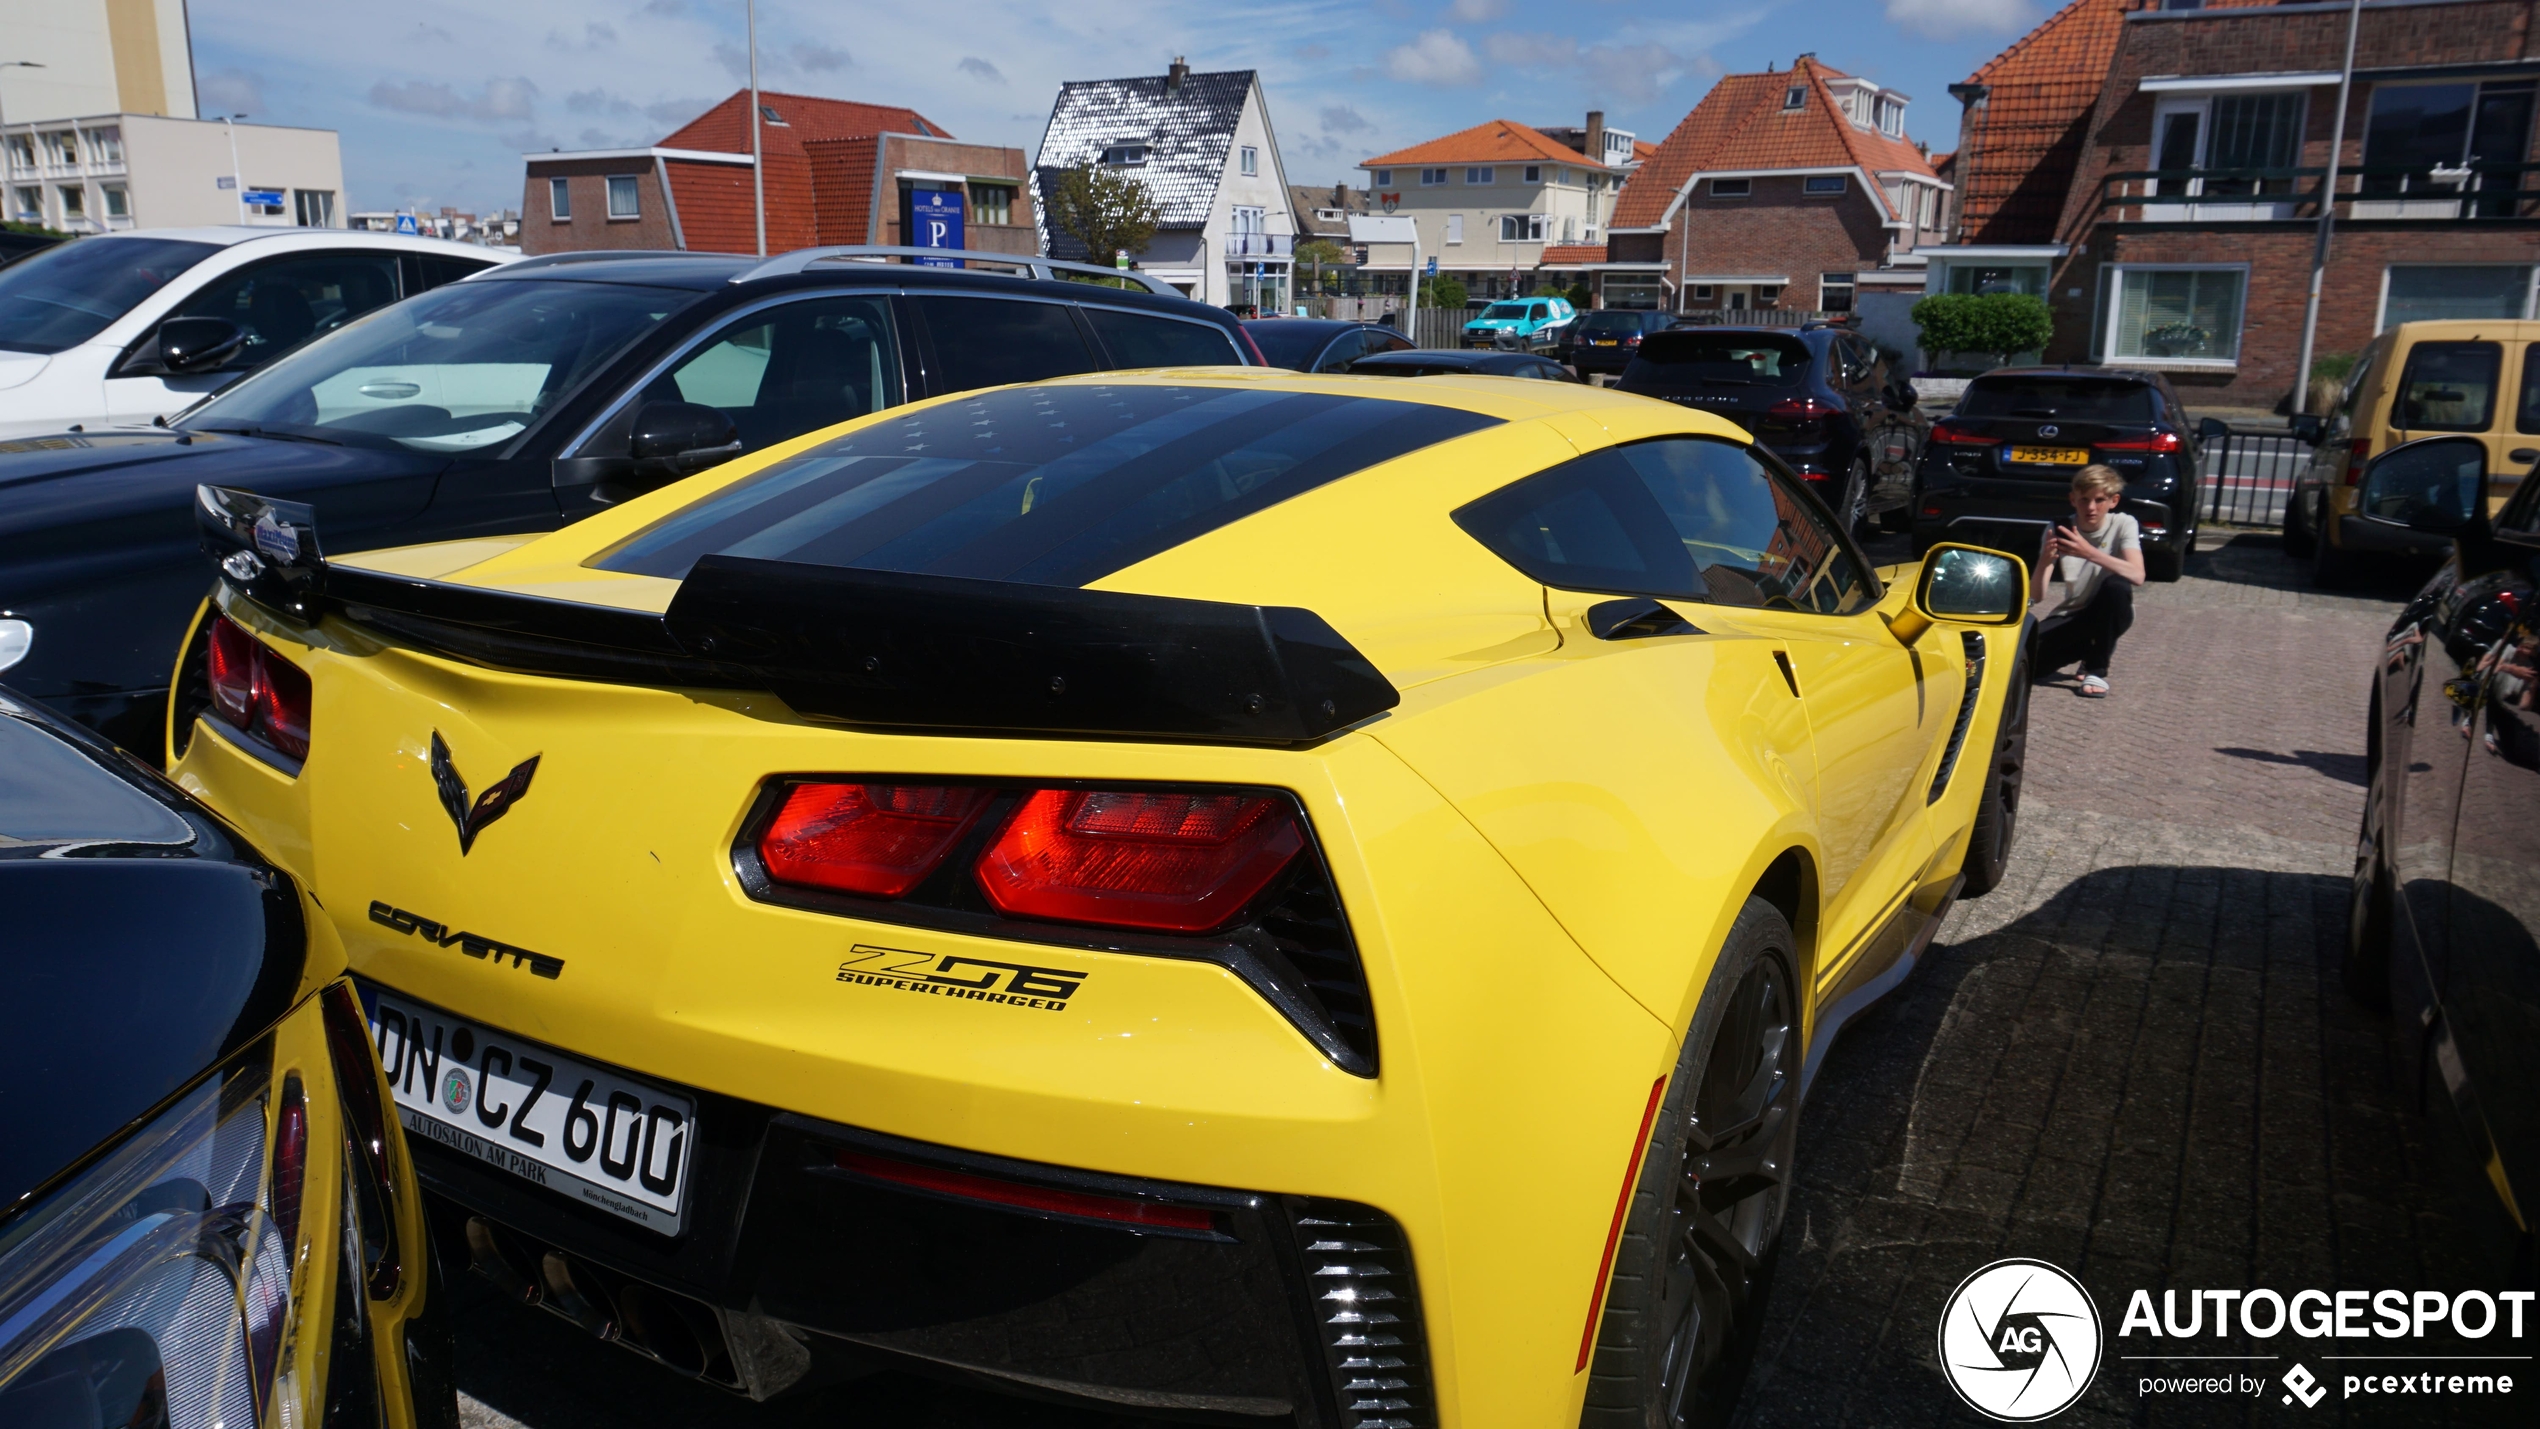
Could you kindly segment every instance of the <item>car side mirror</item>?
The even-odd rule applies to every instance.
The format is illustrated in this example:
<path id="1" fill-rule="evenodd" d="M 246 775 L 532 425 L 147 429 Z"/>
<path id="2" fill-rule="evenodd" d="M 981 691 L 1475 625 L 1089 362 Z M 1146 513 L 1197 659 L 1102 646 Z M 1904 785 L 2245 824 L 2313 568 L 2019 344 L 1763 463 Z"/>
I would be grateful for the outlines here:
<path id="1" fill-rule="evenodd" d="M 2231 433 L 2228 424 L 2217 418 L 2207 417 L 2199 420 L 2196 427 L 2196 435 L 2200 443 L 2211 442 L 2229 437 Z"/>
<path id="2" fill-rule="evenodd" d="M 2370 462 L 2365 471 L 2357 514 L 2367 519 L 2430 533 L 2449 535 L 2472 534 L 2486 517 L 2487 451 L 2485 443 L 2477 437 L 2444 436 L 2403 443 Z"/>
<path id="3" fill-rule="evenodd" d="M 1910 411 L 1918 406 L 1920 398 L 1917 390 L 1910 381 L 1901 378 L 1892 383 L 1890 404 L 1893 409 L 1901 412 Z"/>
<path id="4" fill-rule="evenodd" d="M 161 323 L 157 339 L 158 363 L 170 373 L 195 372 L 217 367 L 235 355 L 245 342 L 248 334 L 236 323 L 218 317 L 176 317 Z"/>
<path id="5" fill-rule="evenodd" d="M 2294 414 L 2288 420 L 2288 428 L 2293 438 L 2305 445 L 2317 447 L 2325 436 L 2325 418 L 2319 414 Z"/>
<path id="6" fill-rule="evenodd" d="M 1967 545 L 1945 544 L 1933 547 L 1922 562 L 1908 609 L 1887 621 L 1900 642 L 1910 645 L 1937 621 L 1984 625 L 2008 625 L 2024 618 L 2029 602 L 2028 572 L 2023 561 L 2004 553 Z"/>
<path id="7" fill-rule="evenodd" d="M 661 469 L 680 477 L 691 475 L 742 454 L 744 445 L 730 416 L 717 408 L 683 401 L 654 401 L 639 409 L 633 427 L 629 454 L 639 462 L 658 464 Z"/>

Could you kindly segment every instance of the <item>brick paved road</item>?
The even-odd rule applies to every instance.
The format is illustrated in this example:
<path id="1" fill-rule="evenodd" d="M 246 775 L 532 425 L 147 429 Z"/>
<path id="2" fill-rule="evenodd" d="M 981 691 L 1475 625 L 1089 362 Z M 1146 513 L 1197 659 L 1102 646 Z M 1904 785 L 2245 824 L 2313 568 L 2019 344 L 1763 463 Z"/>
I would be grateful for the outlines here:
<path id="1" fill-rule="evenodd" d="M 2024 830 L 2005 886 L 1956 910 L 1921 969 L 1831 1051 L 1806 1111 L 1787 1249 L 1739 1427 L 1981 1423 L 1940 1380 L 1932 1347 L 1941 1303 L 1962 1276 L 2005 1254 L 2043 1257 L 2082 1275 L 2113 1328 L 2133 1287 L 2461 1288 L 2480 1283 L 2462 1225 L 2480 1209 L 2465 1181 L 2429 1147 L 2388 1068 L 2383 1025 L 2346 1002 L 2333 974 L 2362 775 L 2362 681 L 2407 578 L 2356 596 L 2309 593 L 2271 539 L 2248 537 L 2195 558 L 2187 581 L 2144 589 L 2105 703 L 2037 691 Z M 461 1354 L 468 1418 L 481 1429 L 582 1426 L 1112 1426 L 1133 1423 L 889 1375 L 754 1407 L 672 1377 L 547 1318 L 466 1287 Z M 2067 1423 L 2162 1425 L 2304 1417 L 2277 1404 L 2178 1400 L 2147 1410 L 2134 1391 L 2143 1365 L 2111 1361 Z M 2204 1353 L 2262 1353 L 2264 1347 L 2203 1343 Z M 2445 1422 L 2441 1411 L 2409 1406 L 2408 1421 Z M 2335 1397 L 2308 1417 L 2340 1416 Z"/>

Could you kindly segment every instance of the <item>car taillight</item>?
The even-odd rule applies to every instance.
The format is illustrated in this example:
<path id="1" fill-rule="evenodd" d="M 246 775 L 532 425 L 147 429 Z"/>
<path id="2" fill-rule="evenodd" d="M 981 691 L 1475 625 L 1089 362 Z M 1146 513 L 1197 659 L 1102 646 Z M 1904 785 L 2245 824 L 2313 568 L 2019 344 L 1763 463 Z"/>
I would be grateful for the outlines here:
<path id="1" fill-rule="evenodd" d="M 985 1202 L 1033 1212 L 1137 1226 L 1205 1233 L 1215 1230 L 1215 1218 L 1209 1210 L 1099 1193 L 1046 1187 L 851 1151 L 836 1151 L 835 1162 L 839 1169 L 876 1180 L 949 1197 Z"/>
<path id="2" fill-rule="evenodd" d="M 226 616 L 216 617 L 208 643 L 206 673 L 211 695 L 210 712 L 223 723 L 260 740 L 293 759 L 305 759 L 310 748 L 313 695 L 308 675 Z"/>
<path id="3" fill-rule="evenodd" d="M 1779 400 L 1767 409 L 1766 415 L 1771 418 L 1800 421 L 1824 419 L 1838 415 L 1842 409 L 1810 397 Z"/>
<path id="4" fill-rule="evenodd" d="M 2348 460 L 2344 470 L 2342 485 L 2353 486 L 2359 484 L 2362 473 L 2371 456 L 2372 442 L 2371 437 L 2358 437 L 2350 441 Z"/>
<path id="5" fill-rule="evenodd" d="M 2157 453 L 2174 453 L 2182 449 L 2183 442 L 2176 432 L 2161 430 L 2141 438 L 2102 440 L 2092 444 L 2099 449 L 2117 451 L 2137 451 Z"/>
<path id="6" fill-rule="evenodd" d="M 1636 346 L 1641 343 L 1642 335 L 1636 332 L 1626 334 L 1620 339 L 1621 345 L 1630 346 Z"/>
<path id="7" fill-rule="evenodd" d="M 937 869 L 987 802 L 987 791 L 967 786 L 807 783 L 794 787 L 757 846 L 769 876 L 780 882 L 882 898 L 899 898 Z"/>
<path id="8" fill-rule="evenodd" d="M 1281 798 L 1256 794 L 1042 789 L 1025 799 L 977 865 L 979 884 L 991 903 L 1010 916 L 1184 933 L 1204 932 L 1229 922 L 1303 849 L 1304 837 L 1292 808 Z"/>
<path id="9" fill-rule="evenodd" d="M 1929 441 L 1936 444 L 1989 446 L 2001 444 L 2002 437 L 1982 434 L 1954 424 L 1951 420 L 1945 419 L 1933 426 L 1929 434 Z"/>

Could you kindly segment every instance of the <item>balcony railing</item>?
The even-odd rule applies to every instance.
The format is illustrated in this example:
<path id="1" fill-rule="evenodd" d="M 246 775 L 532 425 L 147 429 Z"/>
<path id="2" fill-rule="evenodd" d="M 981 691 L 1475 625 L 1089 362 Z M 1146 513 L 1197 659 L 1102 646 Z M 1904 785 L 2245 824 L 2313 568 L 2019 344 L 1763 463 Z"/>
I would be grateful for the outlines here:
<path id="1" fill-rule="evenodd" d="M 1231 258 L 1285 258 L 1291 256 L 1294 240 L 1293 235 L 1239 232 L 1226 235 L 1224 242 L 1224 256 Z"/>
<path id="2" fill-rule="evenodd" d="M 2317 219 L 2325 166 L 2276 168 L 2221 168 L 2120 171 L 2103 176 L 2099 208 L 2103 221 L 2220 223 Z M 2457 222 L 2540 217 L 2540 163 L 2474 163 L 2453 170 L 2394 165 L 2340 167 L 2334 199 L 2339 220 L 2395 219 Z"/>

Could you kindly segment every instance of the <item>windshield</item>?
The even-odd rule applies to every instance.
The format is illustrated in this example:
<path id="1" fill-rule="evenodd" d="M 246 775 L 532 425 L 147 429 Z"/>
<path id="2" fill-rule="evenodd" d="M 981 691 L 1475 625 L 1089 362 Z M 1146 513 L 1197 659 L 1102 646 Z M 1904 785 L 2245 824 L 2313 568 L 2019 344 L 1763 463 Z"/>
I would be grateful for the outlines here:
<path id="1" fill-rule="evenodd" d="M 1665 382 L 1728 385 L 1795 386 L 1809 361 L 1809 350 L 1800 339 L 1771 334 L 1693 330 L 1674 330 L 1651 334 L 1641 342 L 1631 365 L 1644 376 Z"/>
<path id="2" fill-rule="evenodd" d="M 1482 320 L 1499 319 L 1524 319 L 1527 315 L 1527 304 L 1520 302 L 1497 302 L 1490 305 L 1481 315 Z"/>
<path id="3" fill-rule="evenodd" d="M 1322 322 L 1275 319 L 1246 321 L 1243 325 L 1270 366 L 1307 371 L 1330 342 L 1342 330 Z"/>
<path id="4" fill-rule="evenodd" d="M 701 295 L 693 292 L 605 283 L 505 280 L 455 283 L 373 313 L 277 362 L 184 417 L 176 425 L 196 430 L 253 430 L 436 452 L 486 449 L 517 434 L 608 359 Z"/>
<path id="5" fill-rule="evenodd" d="M 2054 376 L 2033 376 L 2013 378 L 1978 378 L 1963 394 L 1955 415 L 1970 417 L 2028 417 L 2130 423 L 2150 423 L 2156 416 L 2152 388 L 2135 380 Z"/>
<path id="6" fill-rule="evenodd" d="M 104 237 L 60 243 L 0 269 L 0 348 L 39 354 L 56 353 L 89 340 L 166 283 L 219 250 L 221 245 L 172 239 Z"/>
<path id="7" fill-rule="evenodd" d="M 1587 314 L 1581 321 L 1581 331 L 1596 333 L 1637 331 L 1642 328 L 1650 314 L 1634 311 L 1604 310 Z"/>

